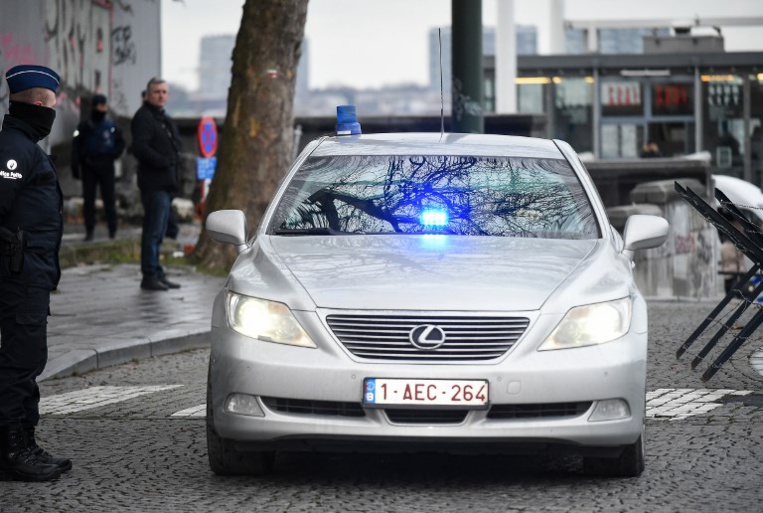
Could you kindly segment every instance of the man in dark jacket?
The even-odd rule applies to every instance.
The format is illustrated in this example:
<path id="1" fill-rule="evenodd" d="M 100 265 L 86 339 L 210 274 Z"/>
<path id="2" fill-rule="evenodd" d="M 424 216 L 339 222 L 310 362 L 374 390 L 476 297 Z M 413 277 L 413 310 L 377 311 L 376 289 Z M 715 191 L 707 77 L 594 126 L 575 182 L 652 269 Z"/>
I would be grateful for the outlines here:
<path id="1" fill-rule="evenodd" d="M 115 172 L 114 163 L 124 150 L 125 144 L 121 129 L 107 115 L 108 109 L 106 95 L 95 94 L 91 103 L 92 109 L 89 119 L 79 124 L 75 133 L 72 145 L 72 158 L 71 167 L 74 178 L 82 178 L 84 203 L 83 210 L 86 232 L 85 241 L 93 240 L 96 217 L 95 205 L 96 189 L 100 188 L 110 238 L 114 239 L 117 228 L 117 219 L 115 189 Z"/>
<path id="2" fill-rule="evenodd" d="M 55 118 L 56 90 L 59 84 L 59 75 L 43 66 L 21 65 L 9 69 L 6 74 L 10 97 L 9 109 L 0 132 L 0 474 L 23 480 L 44 481 L 56 478 L 72 466 L 68 459 L 51 456 L 35 443 L 35 428 L 39 421 L 39 390 L 36 380 L 47 363 L 47 316 L 49 312 L 50 292 L 56 288 L 60 277 L 58 254 L 63 230 L 62 195 L 53 161 L 36 143 L 49 134 Z"/>
<path id="3" fill-rule="evenodd" d="M 178 190 L 181 143 L 177 127 L 164 110 L 168 97 L 168 87 L 166 81 L 152 77 L 147 86 L 145 100 L 134 116 L 131 125 L 133 153 L 138 161 L 138 181 L 144 213 L 141 243 L 141 267 L 142 275 L 141 288 L 145 290 L 163 291 L 181 286 L 168 280 L 159 261 L 161 245 L 167 229 L 170 212 L 172 194 Z"/>

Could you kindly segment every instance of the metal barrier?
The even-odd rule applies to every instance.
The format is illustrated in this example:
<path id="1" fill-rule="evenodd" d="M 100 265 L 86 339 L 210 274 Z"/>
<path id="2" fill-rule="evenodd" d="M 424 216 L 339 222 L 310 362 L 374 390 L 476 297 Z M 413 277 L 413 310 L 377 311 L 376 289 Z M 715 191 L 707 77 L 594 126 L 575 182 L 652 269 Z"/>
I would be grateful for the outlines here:
<path id="1" fill-rule="evenodd" d="M 756 285 L 750 285 L 763 267 L 763 233 L 745 217 L 743 213 L 735 206 L 721 190 L 715 188 L 715 195 L 721 207 L 725 208 L 741 225 L 742 230 L 737 229 L 733 224 L 689 188 L 685 188 L 675 181 L 675 190 L 685 200 L 704 218 L 718 229 L 722 233 L 748 258 L 753 262 L 753 266 L 731 289 L 700 325 L 677 350 L 676 359 L 680 358 L 713 323 L 721 326 L 692 361 L 691 368 L 695 369 L 709 354 L 718 343 L 750 306 L 755 305 L 756 298 L 763 292 L 763 279 Z M 759 309 L 728 345 L 703 373 L 701 378 L 704 383 L 712 378 L 726 361 L 743 345 L 763 322 L 763 309 Z M 735 298 L 740 301 L 725 319 L 718 319 Z"/>

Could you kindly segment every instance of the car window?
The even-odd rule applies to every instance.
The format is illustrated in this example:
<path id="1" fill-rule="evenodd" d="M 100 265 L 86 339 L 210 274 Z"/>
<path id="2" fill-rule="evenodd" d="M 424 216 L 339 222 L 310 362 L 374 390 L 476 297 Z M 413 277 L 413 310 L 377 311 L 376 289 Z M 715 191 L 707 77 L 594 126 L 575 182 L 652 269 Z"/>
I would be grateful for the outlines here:
<path id="1" fill-rule="evenodd" d="M 290 181 L 268 226 L 268 233 L 278 235 L 323 234 L 416 234 L 438 233 L 454 235 L 580 239 L 599 238 L 599 229 L 591 205 L 573 170 L 565 160 L 530 158 L 451 156 L 387 156 L 373 155 L 313 157 L 306 160 Z"/>

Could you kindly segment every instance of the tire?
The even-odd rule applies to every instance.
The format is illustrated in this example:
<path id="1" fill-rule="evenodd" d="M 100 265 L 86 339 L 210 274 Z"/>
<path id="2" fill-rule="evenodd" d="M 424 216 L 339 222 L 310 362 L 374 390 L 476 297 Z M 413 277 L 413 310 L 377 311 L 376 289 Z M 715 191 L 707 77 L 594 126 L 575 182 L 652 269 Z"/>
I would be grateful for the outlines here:
<path id="1" fill-rule="evenodd" d="M 642 429 L 642 433 L 634 444 L 626 446 L 620 456 L 615 458 L 593 457 L 584 457 L 584 470 L 585 474 L 610 477 L 637 477 L 641 475 L 645 468 L 645 431 Z"/>
<path id="2" fill-rule="evenodd" d="M 208 376 L 207 397 L 207 407 L 206 428 L 208 459 L 211 470 L 218 475 L 245 475 L 256 476 L 268 474 L 272 471 L 275 459 L 275 451 L 236 451 L 231 440 L 224 439 L 218 435 L 214 428 L 214 420 L 211 393 L 211 381 Z"/>

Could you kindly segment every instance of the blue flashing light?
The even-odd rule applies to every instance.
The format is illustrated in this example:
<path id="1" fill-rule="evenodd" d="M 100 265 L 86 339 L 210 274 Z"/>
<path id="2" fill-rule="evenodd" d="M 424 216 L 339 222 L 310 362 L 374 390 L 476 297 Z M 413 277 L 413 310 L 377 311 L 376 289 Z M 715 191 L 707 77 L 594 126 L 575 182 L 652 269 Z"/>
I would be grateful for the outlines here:
<path id="1" fill-rule="evenodd" d="M 347 135 L 358 135 L 362 133 L 360 124 L 357 120 L 356 105 L 341 105 L 337 107 L 337 116 L 336 133 L 338 136 Z"/>
<path id="2" fill-rule="evenodd" d="M 420 222 L 424 227 L 428 227 L 437 228 L 446 226 L 448 223 L 448 217 L 447 212 L 440 210 L 426 210 L 421 212 L 420 217 Z"/>

